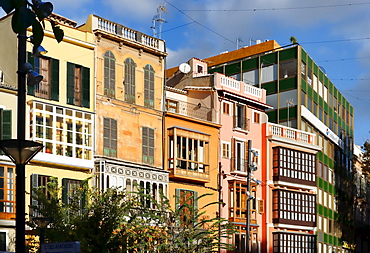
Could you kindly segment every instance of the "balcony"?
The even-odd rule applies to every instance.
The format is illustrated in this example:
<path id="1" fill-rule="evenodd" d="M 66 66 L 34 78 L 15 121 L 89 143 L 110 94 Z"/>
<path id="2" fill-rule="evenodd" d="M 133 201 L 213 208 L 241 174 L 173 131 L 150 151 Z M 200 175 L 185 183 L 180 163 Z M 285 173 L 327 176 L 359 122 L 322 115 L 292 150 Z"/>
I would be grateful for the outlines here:
<path id="1" fill-rule="evenodd" d="M 158 50 L 164 53 L 165 49 L 164 41 L 147 35 L 142 33 L 126 27 L 119 24 L 100 17 L 93 14 L 93 25 L 92 30 L 101 30 L 124 39 L 130 41 L 134 43 L 138 43 L 143 46 Z"/>
<path id="2" fill-rule="evenodd" d="M 176 166 L 175 167 L 173 166 L 174 160 L 173 158 L 169 158 L 171 159 L 168 159 L 169 164 L 170 178 L 179 178 L 186 179 L 192 181 L 205 182 L 209 182 L 210 178 L 209 171 L 209 165 L 198 162 L 190 162 L 184 159 L 177 158 L 175 162 L 176 162 Z"/>
<path id="3" fill-rule="evenodd" d="M 234 120 L 234 128 L 237 129 L 249 132 L 250 130 L 250 119 L 248 118 L 237 116 L 232 116 L 234 117 L 233 122 Z"/>
<path id="4" fill-rule="evenodd" d="M 299 130 L 281 125 L 276 124 L 272 123 L 268 123 L 267 126 L 267 136 L 282 138 L 289 140 L 291 140 L 305 144 L 315 145 L 316 136 L 315 134 Z"/>
<path id="5" fill-rule="evenodd" d="M 167 100 L 166 105 L 167 109 L 167 112 L 174 113 L 185 116 L 211 122 L 215 122 L 215 120 L 216 114 L 212 112 L 213 110 L 202 105 L 200 103 L 196 104 L 191 103 L 182 101 Z"/>

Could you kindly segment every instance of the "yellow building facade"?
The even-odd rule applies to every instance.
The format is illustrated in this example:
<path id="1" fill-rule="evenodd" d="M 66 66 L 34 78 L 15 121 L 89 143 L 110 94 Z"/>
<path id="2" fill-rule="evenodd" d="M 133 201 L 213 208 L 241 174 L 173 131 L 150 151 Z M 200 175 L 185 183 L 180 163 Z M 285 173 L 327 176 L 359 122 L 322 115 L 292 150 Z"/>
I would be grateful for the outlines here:
<path id="1" fill-rule="evenodd" d="M 163 133 L 163 106 L 164 60 L 166 54 L 163 41 L 144 34 L 95 15 L 90 15 L 86 23 L 79 29 L 94 32 L 95 53 L 96 97 L 96 147 L 94 176 L 95 174 L 95 186 L 104 189 L 111 187 L 120 187 L 129 191 L 135 190 L 137 185 L 152 191 L 154 195 L 158 197 L 160 192 L 167 193 L 168 175 L 163 169 Z"/>
<path id="2" fill-rule="evenodd" d="M 76 29 L 77 23 L 61 16 L 53 14 L 49 17 L 56 22 L 64 32 L 64 40 L 58 44 L 53 35 L 51 27 L 46 21 L 45 35 L 42 45 L 48 51 L 47 55 L 36 57 L 32 56 L 32 44 L 27 42 L 27 61 L 32 65 L 34 70 L 43 75 L 43 80 L 35 86 L 28 86 L 26 117 L 26 139 L 35 141 L 43 144 L 43 149 L 35 156 L 30 165 L 26 166 L 26 211 L 29 215 L 28 220 L 38 216 L 29 206 L 39 204 L 32 197 L 32 189 L 39 186 L 45 186 L 52 176 L 58 179 L 58 185 L 63 186 L 67 192 L 71 187 L 88 178 L 93 168 L 95 102 L 94 73 L 94 46 L 92 33 Z M 1 30 L 0 35 L 2 45 L 6 45 L 6 49 L 2 48 L 0 65 L 5 79 L 1 86 L 1 121 L 7 123 L 2 128 L 7 135 L 2 134 L 1 139 L 16 139 L 16 130 L 17 100 L 16 96 L 17 84 L 17 39 L 11 28 L 11 14 L 0 19 Z M 0 208 L 0 251 L 13 251 L 15 245 L 13 237 L 15 224 L 14 220 L 15 212 L 15 167 L 5 155 L 0 155 L 0 169 L 4 183 L 0 185 L 0 191 L 3 191 Z M 31 30 L 26 36 L 32 35 Z"/>

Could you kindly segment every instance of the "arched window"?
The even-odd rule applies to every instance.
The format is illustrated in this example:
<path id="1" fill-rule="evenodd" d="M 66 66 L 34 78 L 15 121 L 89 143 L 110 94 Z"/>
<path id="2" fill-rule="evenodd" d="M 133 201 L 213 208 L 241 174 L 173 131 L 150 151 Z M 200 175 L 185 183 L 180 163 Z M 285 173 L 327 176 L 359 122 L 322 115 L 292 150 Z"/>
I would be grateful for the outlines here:
<path id="1" fill-rule="evenodd" d="M 155 73 L 153 68 L 151 65 L 147 64 L 144 68 L 144 105 L 147 107 L 153 108 L 154 106 L 154 73 Z"/>
<path id="2" fill-rule="evenodd" d="M 109 97 L 115 97 L 115 60 L 116 62 L 114 55 L 111 51 L 106 51 L 103 56 L 104 60 L 104 95 L 105 95 Z"/>
<path id="3" fill-rule="evenodd" d="M 124 63 L 125 69 L 125 77 L 124 81 L 125 93 L 125 101 L 129 103 L 135 103 L 135 92 L 136 94 L 135 87 L 135 75 L 136 65 L 134 61 L 130 58 L 127 58 Z"/>

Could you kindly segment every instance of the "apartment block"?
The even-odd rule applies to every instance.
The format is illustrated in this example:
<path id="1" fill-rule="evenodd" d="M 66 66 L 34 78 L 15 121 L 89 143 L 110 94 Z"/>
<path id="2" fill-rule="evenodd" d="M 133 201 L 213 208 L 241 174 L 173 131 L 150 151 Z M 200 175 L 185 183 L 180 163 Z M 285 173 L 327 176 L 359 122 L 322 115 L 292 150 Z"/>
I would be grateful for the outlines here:
<path id="1" fill-rule="evenodd" d="M 322 67 L 318 66 L 305 50 L 298 44 L 282 47 L 274 40 L 261 43 L 204 59 L 208 64 L 210 73 L 221 73 L 253 86 L 265 89 L 267 96 L 266 103 L 274 107 L 267 110 L 268 121 L 316 134 L 316 144 L 323 149 L 317 153 L 316 186 L 318 186 L 316 203 L 317 225 L 317 252 L 340 251 L 351 251 L 344 245 L 354 245 L 353 223 L 350 222 L 353 215 L 352 203 L 348 200 L 353 198 L 353 186 L 352 182 L 353 178 L 352 170 L 354 122 L 354 109 L 330 80 Z"/>
<path id="2" fill-rule="evenodd" d="M 95 15 L 90 15 L 85 24 L 79 27 L 80 30 L 93 33 L 93 39 L 96 49 L 94 54 L 96 86 L 96 148 L 94 156 L 94 168 L 92 172 L 94 176 L 94 186 L 98 187 L 103 190 L 112 187 L 120 187 L 129 191 L 135 190 L 138 184 L 158 197 L 160 193 L 167 194 L 168 190 L 168 174 L 163 168 L 163 115 L 164 103 L 163 99 L 164 85 L 164 59 L 166 55 L 164 41 L 157 39 Z"/>
<path id="3" fill-rule="evenodd" d="M 63 41 L 58 44 L 52 34 L 52 29 L 47 21 L 43 45 L 48 51 L 47 55 L 37 56 L 32 56 L 32 44 L 27 42 L 27 61 L 32 65 L 34 70 L 43 75 L 43 80 L 34 86 L 28 86 L 27 94 L 26 121 L 26 139 L 42 143 L 44 147 L 26 168 L 26 201 L 27 219 L 31 220 L 39 215 L 27 206 L 39 204 L 32 198 L 32 189 L 39 186 L 45 186 L 52 176 L 58 179 L 58 184 L 68 189 L 73 186 L 88 178 L 94 166 L 93 158 L 94 140 L 93 130 L 95 105 L 94 72 L 94 46 L 92 33 L 80 31 L 76 28 L 77 23 L 61 16 L 53 14 L 49 18 L 56 22 L 64 31 L 65 36 Z M 0 20 L 1 25 L 0 38 L 2 45 L 0 68 L 2 73 L 1 94 L 1 103 L 2 139 L 16 138 L 15 134 L 17 127 L 16 117 L 17 111 L 16 103 L 17 99 L 17 38 L 11 29 L 11 13 Z M 0 250 L 7 251 L 12 251 L 14 247 L 13 235 L 15 227 L 15 167 L 6 156 L 1 155 L 1 166 L 3 183 L 0 187 L 3 192 L 1 200 L 0 220 L 1 240 Z M 27 36 L 32 35 L 29 30 Z"/>
<path id="4" fill-rule="evenodd" d="M 264 207 L 260 185 L 262 159 L 262 124 L 268 120 L 264 110 L 273 108 L 266 104 L 266 92 L 263 90 L 219 73 L 209 74 L 207 62 L 194 58 L 187 62 L 167 71 L 167 86 L 187 92 L 188 101 L 194 98 L 200 99 L 198 109 L 195 105 L 192 113 L 196 113 L 206 104 L 210 105 L 209 111 L 203 117 L 214 121 L 221 126 L 218 132 L 218 170 L 214 167 L 209 168 L 213 171 L 212 176 L 218 175 L 218 186 L 220 203 L 218 214 L 223 218 L 227 219 L 236 225 L 238 232 L 227 241 L 235 246 L 235 252 L 245 252 L 247 244 L 245 234 L 246 229 L 250 228 L 250 249 L 257 252 L 260 248 L 263 233 L 260 229 Z M 251 164 L 253 164 L 253 172 L 248 180 L 248 172 Z M 168 103 L 169 111 L 172 107 Z M 248 201 L 251 206 L 247 208 Z M 179 107 L 179 113 L 183 108 Z M 252 151 L 254 155 L 250 156 Z M 203 131 L 207 128 L 203 127 Z"/>

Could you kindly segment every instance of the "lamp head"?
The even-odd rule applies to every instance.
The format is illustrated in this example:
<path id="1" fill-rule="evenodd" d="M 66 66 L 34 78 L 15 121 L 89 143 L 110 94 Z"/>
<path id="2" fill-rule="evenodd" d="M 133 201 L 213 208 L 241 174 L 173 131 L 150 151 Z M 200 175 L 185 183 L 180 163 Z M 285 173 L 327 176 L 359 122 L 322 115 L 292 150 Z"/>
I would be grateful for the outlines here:
<path id="1" fill-rule="evenodd" d="M 37 84 L 43 80 L 43 76 L 32 70 L 32 71 L 29 72 L 27 76 L 27 85 L 29 86 L 33 86 Z"/>
<path id="2" fill-rule="evenodd" d="M 39 57 L 46 54 L 48 52 L 44 47 L 40 45 L 41 46 L 36 47 L 33 47 L 33 52 L 32 57 Z"/>
<path id="3" fill-rule="evenodd" d="M 43 18 L 46 18 L 51 15 L 52 11 L 53 11 L 53 7 L 52 3 L 48 2 L 41 2 L 40 0 L 38 7 L 38 8 L 41 12 L 43 16 Z"/>

